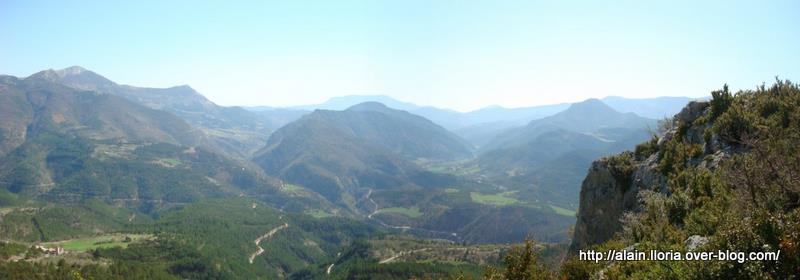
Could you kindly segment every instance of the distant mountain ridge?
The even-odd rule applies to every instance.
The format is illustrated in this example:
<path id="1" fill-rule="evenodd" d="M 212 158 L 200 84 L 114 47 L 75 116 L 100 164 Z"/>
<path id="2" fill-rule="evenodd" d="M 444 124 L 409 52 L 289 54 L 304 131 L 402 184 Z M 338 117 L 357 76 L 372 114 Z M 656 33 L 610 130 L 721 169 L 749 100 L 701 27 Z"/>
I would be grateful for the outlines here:
<path id="1" fill-rule="evenodd" d="M 680 97 L 666 97 L 644 98 L 627 98 L 616 96 L 609 96 L 601 99 L 602 102 L 617 111 L 625 113 L 634 113 L 640 116 L 653 119 L 662 119 L 671 117 L 678 112 L 691 101 L 696 100 L 696 98 Z"/>
<path id="2" fill-rule="evenodd" d="M 547 197 L 565 203 L 574 203 L 580 183 L 579 179 L 594 158 L 632 148 L 637 144 L 646 140 L 655 132 L 656 120 L 644 118 L 631 113 L 619 113 L 598 99 L 589 99 L 579 103 L 572 104 L 568 109 L 551 116 L 532 121 L 523 127 L 509 129 L 500 134 L 480 150 L 477 163 L 480 168 L 515 185 L 532 185 L 537 197 Z"/>
<path id="3" fill-rule="evenodd" d="M 499 135 L 482 149 L 484 151 L 489 151 L 494 149 L 520 146 L 547 132 L 562 129 L 574 132 L 590 134 L 596 134 L 605 128 L 624 128 L 655 129 L 655 120 L 643 118 L 632 113 L 620 113 L 597 99 L 588 99 L 588 100 L 570 105 L 567 109 L 554 115 L 537 120 L 532 121 L 524 127 L 504 133 Z"/>
<path id="4" fill-rule="evenodd" d="M 87 90 L 121 96 L 150 108 L 167 111 L 180 117 L 195 127 L 202 129 L 222 152 L 242 158 L 247 157 L 263 145 L 266 138 L 277 127 L 266 117 L 238 107 L 225 107 L 217 105 L 206 98 L 187 85 L 178 86 L 167 88 L 147 88 L 124 85 L 120 85 L 102 76 L 78 66 L 57 70 L 46 70 L 33 74 L 30 78 L 45 80 L 79 90 Z"/>
<path id="5" fill-rule="evenodd" d="M 291 109 L 306 110 L 322 109 L 335 110 L 342 110 L 359 103 L 370 101 L 380 102 L 391 108 L 407 111 L 424 117 L 454 132 L 465 139 L 475 147 L 483 147 L 493 138 L 511 128 L 524 126 L 530 121 L 554 115 L 570 107 L 572 103 L 565 103 L 527 107 L 513 108 L 506 108 L 499 106 L 491 106 L 468 112 L 461 112 L 429 106 L 421 106 L 408 102 L 400 101 L 386 95 L 351 95 L 332 98 L 325 102 L 319 104 L 290 107 Z M 685 97 L 662 97 L 633 99 L 614 96 L 610 96 L 600 100 L 606 105 L 617 111 L 624 113 L 632 113 L 649 118 L 658 119 L 675 114 L 692 99 Z M 275 108 L 259 107 L 247 108 L 255 111 L 270 110 L 275 110 Z"/>
<path id="6" fill-rule="evenodd" d="M 349 95 L 333 97 L 322 103 L 316 104 L 292 106 L 283 108 L 259 106 L 245 108 L 257 111 L 271 109 L 291 109 L 312 111 L 316 109 L 337 110 L 343 110 L 357 104 L 370 101 L 382 103 L 388 107 L 411 112 L 433 120 L 438 119 L 433 115 L 440 114 L 452 116 L 461 115 L 462 123 L 451 122 L 440 125 L 450 128 L 459 128 L 447 126 L 449 125 L 464 126 L 508 120 L 522 120 L 526 123 L 531 120 L 552 115 L 568 108 L 573 103 L 563 103 L 525 107 L 510 108 L 494 105 L 466 112 L 461 112 L 450 109 L 419 105 L 409 102 L 401 101 L 386 95 Z M 621 113 L 634 113 L 645 118 L 659 119 L 673 115 L 689 102 L 698 99 L 680 96 L 666 96 L 647 98 L 629 98 L 618 96 L 609 96 L 598 99 L 608 106 Z"/>
<path id="7" fill-rule="evenodd" d="M 288 107 L 289 109 L 308 110 L 322 109 L 329 110 L 344 110 L 359 103 L 370 102 L 378 102 L 394 109 L 406 111 L 425 117 L 444 127 L 452 130 L 472 125 L 494 122 L 511 121 L 519 124 L 523 124 L 532 119 L 553 114 L 566 108 L 569 104 L 562 104 L 548 105 L 520 108 L 506 108 L 498 106 L 492 106 L 464 113 L 450 109 L 427 106 L 423 106 L 408 102 L 398 100 L 386 95 L 350 95 L 329 98 L 325 103 Z M 264 107 L 251 107 L 257 110 L 267 109 Z"/>
<path id="8" fill-rule="evenodd" d="M 339 111 L 344 110 L 358 104 L 369 102 L 377 102 L 385 105 L 385 106 L 399 110 L 411 111 L 424 107 L 412 103 L 401 101 L 385 95 L 349 95 L 343 96 L 333 97 L 324 102 L 319 104 L 315 104 L 295 106 L 288 107 L 287 108 L 313 111 L 318 109 Z"/>
<path id="9" fill-rule="evenodd" d="M 0 179 L 1 190 L 44 201 L 62 203 L 72 203 L 90 199 L 97 199 L 138 209 L 145 212 L 208 197 L 226 197 L 252 192 L 265 197 L 276 195 L 277 182 L 243 164 L 220 155 L 205 135 L 178 117 L 168 112 L 149 108 L 119 96 L 77 89 L 53 82 L 47 75 L 59 73 L 44 73 L 23 79 L 7 76 L 0 77 Z"/>
<path id="10" fill-rule="evenodd" d="M 3 109 L 0 115 L 0 135 L 4 135 L 0 141 L 3 147 L 0 151 L 1 156 L 21 144 L 28 138 L 43 130 L 54 130 L 70 133 L 96 140 L 132 141 L 145 142 L 160 142 L 192 146 L 207 145 L 209 141 L 204 134 L 194 129 L 180 118 L 165 112 L 148 108 L 119 97 L 78 90 L 60 85 L 38 75 L 23 79 L 7 76 L 3 76 L 0 89 Z"/>
<path id="11" fill-rule="evenodd" d="M 106 92 L 122 96 L 152 108 L 166 110 L 179 116 L 191 124 L 202 127 L 209 131 L 215 141 L 229 152 L 244 157 L 251 155 L 263 144 L 257 138 L 265 138 L 273 131 L 283 125 L 315 109 L 343 110 L 357 104 L 370 101 L 380 102 L 388 107 L 405 111 L 422 116 L 460 135 L 476 146 L 481 146 L 504 129 L 524 125 L 532 120 L 550 116 L 569 107 L 569 103 L 516 108 L 505 108 L 498 106 L 491 106 L 464 113 L 453 110 L 419 105 L 398 100 L 385 95 L 354 95 L 334 97 L 323 103 L 282 108 L 258 107 L 228 107 L 218 106 L 186 85 L 164 88 L 148 88 L 120 85 L 96 73 L 78 66 L 74 66 L 59 70 L 46 70 L 32 75 L 78 89 Z M 632 112 L 642 116 L 659 119 L 676 113 L 692 99 L 685 97 L 665 97 L 634 99 L 612 96 L 601 99 L 610 107 L 623 113 Z M 256 135 L 249 135 L 241 131 L 256 132 Z"/>
<path id="12" fill-rule="evenodd" d="M 253 160 L 269 173 L 294 183 L 311 188 L 335 202 L 354 188 L 392 188 L 428 184 L 422 177 L 434 176 L 416 166 L 412 161 L 421 158 L 440 160 L 450 160 L 472 156 L 470 147 L 454 134 L 426 119 L 406 112 L 389 108 L 377 102 L 366 102 L 351 107 L 343 111 L 317 110 L 281 128 L 271 135 L 265 148 L 260 151 Z"/>

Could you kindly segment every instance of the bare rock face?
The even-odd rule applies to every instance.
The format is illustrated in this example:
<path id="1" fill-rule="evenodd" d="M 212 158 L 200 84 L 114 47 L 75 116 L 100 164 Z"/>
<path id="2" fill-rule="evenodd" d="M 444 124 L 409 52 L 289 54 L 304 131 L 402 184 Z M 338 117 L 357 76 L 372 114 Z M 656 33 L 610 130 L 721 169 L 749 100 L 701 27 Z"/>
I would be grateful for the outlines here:
<path id="1" fill-rule="evenodd" d="M 620 220 L 626 212 L 637 212 L 641 210 L 641 203 L 639 199 L 639 192 L 646 190 L 668 194 L 667 179 L 658 169 L 658 163 L 661 153 L 659 151 L 645 159 L 634 162 L 635 169 L 629 178 L 615 178 L 609 167 L 609 158 L 604 158 L 594 162 L 582 184 L 579 208 L 572 243 L 570 247 L 570 254 L 575 254 L 578 250 L 607 241 L 623 228 Z M 704 153 L 711 155 L 710 160 L 697 163 L 711 169 L 715 168 L 719 161 L 726 156 L 725 147 L 714 137 L 706 141 L 704 134 L 706 130 L 710 128 L 710 124 L 698 121 L 708 110 L 708 102 L 690 102 L 682 111 L 675 116 L 673 128 L 666 132 L 657 142 L 660 151 L 672 137 L 683 137 L 693 143 L 704 144 Z"/>
<path id="2" fill-rule="evenodd" d="M 687 104 L 679 113 L 675 115 L 674 120 L 684 123 L 688 123 L 692 122 L 697 119 L 704 114 L 708 106 L 708 102 L 704 102 L 692 101 Z"/>
<path id="3" fill-rule="evenodd" d="M 654 155 L 643 162 L 639 163 L 632 175 L 629 186 L 614 177 L 609 167 L 609 163 L 607 158 L 593 162 L 586 177 L 583 182 L 580 197 L 580 202 L 574 234 L 570 249 L 573 253 L 588 246 L 604 242 L 612 238 L 614 234 L 622 229 L 621 219 L 626 211 L 638 211 L 640 205 L 638 195 L 641 190 L 649 190 L 666 192 L 666 178 L 656 170 L 658 158 Z"/>
<path id="4" fill-rule="evenodd" d="M 637 169 L 633 174 L 633 180 L 631 180 L 632 185 L 631 190 L 637 194 L 642 190 L 649 190 L 664 193 L 668 193 L 669 191 L 667 187 L 667 178 L 662 173 L 657 170 L 658 166 L 658 154 L 652 155 L 639 165 Z"/>
<path id="5" fill-rule="evenodd" d="M 621 229 L 621 225 L 618 221 L 625 209 L 625 194 L 624 187 L 614 177 L 608 167 L 608 162 L 604 159 L 592 163 L 588 173 L 582 184 L 580 196 L 580 204 L 573 239 L 569 250 L 574 252 L 589 245 L 600 243 L 611 238 L 613 234 Z"/>
<path id="6" fill-rule="evenodd" d="M 708 243 L 708 237 L 705 237 L 697 235 L 693 235 L 689 237 L 684 242 L 688 251 L 694 251 L 698 248 Z"/>

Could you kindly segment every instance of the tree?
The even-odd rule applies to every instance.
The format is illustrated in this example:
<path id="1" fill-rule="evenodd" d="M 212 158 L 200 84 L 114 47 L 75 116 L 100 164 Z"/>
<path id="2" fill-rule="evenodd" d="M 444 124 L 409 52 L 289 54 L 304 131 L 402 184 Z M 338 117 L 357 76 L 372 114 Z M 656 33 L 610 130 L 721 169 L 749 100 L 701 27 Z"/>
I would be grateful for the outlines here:
<path id="1" fill-rule="evenodd" d="M 506 266 L 504 271 L 493 267 L 488 267 L 484 275 L 484 280 L 498 280 L 502 279 L 509 280 L 523 280 L 556 279 L 555 275 L 541 264 L 538 259 L 538 255 L 535 251 L 535 242 L 531 239 L 526 239 L 524 245 L 513 247 L 504 258 L 504 262 Z"/>

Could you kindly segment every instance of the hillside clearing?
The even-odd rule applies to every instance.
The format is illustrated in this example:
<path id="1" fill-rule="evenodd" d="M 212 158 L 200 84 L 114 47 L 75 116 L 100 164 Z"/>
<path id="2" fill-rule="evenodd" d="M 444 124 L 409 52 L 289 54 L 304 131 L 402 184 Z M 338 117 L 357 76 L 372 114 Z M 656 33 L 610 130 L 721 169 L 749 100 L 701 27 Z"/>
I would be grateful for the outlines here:
<path id="1" fill-rule="evenodd" d="M 147 234 L 123 234 L 119 233 L 100 236 L 52 242 L 42 244 L 47 247 L 54 247 L 59 246 L 69 251 L 86 251 L 101 248 L 121 247 L 126 248 L 129 244 L 151 239 L 155 237 L 151 235 Z"/>
<path id="2" fill-rule="evenodd" d="M 408 208 L 404 207 L 392 207 L 388 208 L 380 209 L 379 213 L 394 213 L 401 214 L 407 216 L 411 218 L 416 218 L 422 216 L 423 214 L 418 207 L 412 207 Z"/>
<path id="3" fill-rule="evenodd" d="M 471 192 L 470 196 L 473 202 L 491 205 L 502 206 L 514 204 L 520 202 L 515 198 L 511 197 L 515 192 L 506 192 L 495 194 L 483 194 L 476 192 Z"/>

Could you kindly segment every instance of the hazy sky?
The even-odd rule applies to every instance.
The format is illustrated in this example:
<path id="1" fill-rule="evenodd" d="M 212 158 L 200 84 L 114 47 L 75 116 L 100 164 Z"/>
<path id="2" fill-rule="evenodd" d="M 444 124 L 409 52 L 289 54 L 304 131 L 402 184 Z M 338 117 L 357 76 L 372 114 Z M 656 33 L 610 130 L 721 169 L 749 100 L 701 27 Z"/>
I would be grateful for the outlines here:
<path id="1" fill-rule="evenodd" d="M 511 107 L 574 101 L 610 95 L 630 97 L 677 96 L 703 96 L 727 82 L 736 90 L 771 81 L 777 76 L 800 81 L 800 1 L 665 1 L 656 4 L 646 1 L 308 1 L 162 1 L 54 1 L 0 0 L 0 73 L 24 77 L 43 69 L 80 65 L 120 83 L 142 86 L 165 87 L 186 83 L 221 105 L 295 105 L 321 102 L 330 97 L 353 94 L 383 94 L 414 103 L 466 110 L 494 104 Z"/>

